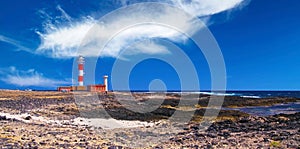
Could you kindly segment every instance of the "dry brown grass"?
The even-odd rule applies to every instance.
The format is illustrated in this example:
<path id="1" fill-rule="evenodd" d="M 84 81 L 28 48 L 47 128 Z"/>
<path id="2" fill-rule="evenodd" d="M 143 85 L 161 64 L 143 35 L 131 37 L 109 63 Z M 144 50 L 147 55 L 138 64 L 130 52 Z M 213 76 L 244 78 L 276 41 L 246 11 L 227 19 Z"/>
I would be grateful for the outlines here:
<path id="1" fill-rule="evenodd" d="M 28 91 L 10 90 L 0 90 L 0 100 L 15 100 L 22 99 L 23 97 L 39 99 L 51 98 L 60 99 L 74 95 L 71 93 L 66 93 L 51 91 Z"/>

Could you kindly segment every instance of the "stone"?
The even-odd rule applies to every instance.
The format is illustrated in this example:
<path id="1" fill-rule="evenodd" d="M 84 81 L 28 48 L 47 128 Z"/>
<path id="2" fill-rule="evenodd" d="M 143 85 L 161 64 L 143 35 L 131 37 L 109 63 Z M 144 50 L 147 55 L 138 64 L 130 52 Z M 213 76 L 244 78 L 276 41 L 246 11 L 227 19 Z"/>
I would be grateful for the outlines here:
<path id="1" fill-rule="evenodd" d="M 264 143 L 265 142 L 269 142 L 269 139 L 267 138 L 263 138 Z"/>
<path id="2" fill-rule="evenodd" d="M 6 116 L 0 116 L 0 120 L 7 120 Z"/>
<path id="3" fill-rule="evenodd" d="M 207 144 L 206 147 L 206 149 L 212 149 L 214 147 L 210 144 Z"/>
<path id="4" fill-rule="evenodd" d="M 211 138 L 216 138 L 218 136 L 216 134 L 212 133 L 208 133 L 207 136 Z"/>
<path id="5" fill-rule="evenodd" d="M 25 120 L 29 120 L 33 118 L 31 116 L 27 116 L 26 115 Z"/>

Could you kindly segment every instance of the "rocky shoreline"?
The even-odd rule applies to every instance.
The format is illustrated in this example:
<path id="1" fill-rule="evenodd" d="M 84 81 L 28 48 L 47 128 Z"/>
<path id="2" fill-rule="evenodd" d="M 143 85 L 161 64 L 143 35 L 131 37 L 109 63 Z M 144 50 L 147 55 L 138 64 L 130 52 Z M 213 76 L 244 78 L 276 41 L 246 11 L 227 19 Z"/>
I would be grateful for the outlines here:
<path id="1" fill-rule="evenodd" d="M 221 110 L 217 119 L 210 121 L 211 125 L 202 121 L 210 96 L 206 95 L 199 95 L 199 99 L 198 103 L 190 107 L 186 106 L 182 107 L 178 105 L 180 98 L 179 94 L 172 93 L 165 96 L 166 100 L 154 111 L 147 113 L 136 113 L 129 110 L 116 100 L 113 92 L 106 95 L 95 95 L 100 98 L 95 101 L 90 93 L 75 93 L 43 92 L 0 91 L 0 130 L 0 148 L 70 148 L 132 148 L 137 147 L 160 148 L 300 148 L 300 113 L 290 114 L 280 114 L 266 117 L 258 116 L 252 116 L 246 113 L 232 110 Z M 259 99 L 228 96 L 224 100 L 223 107 L 266 106 L 277 104 L 281 104 L 300 101 L 296 98 L 286 98 L 280 97 Z M 132 125 L 136 127 L 113 129 L 106 129 L 85 124 L 85 120 L 80 119 L 84 114 L 87 114 L 86 120 L 112 117 L 115 121 L 124 122 L 125 125 Z M 190 122 L 181 124 L 168 121 L 168 119 L 176 111 L 188 111 L 195 108 L 195 112 Z M 161 96 L 145 93 L 133 94 L 142 103 L 150 100 L 154 101 Z M 79 105 L 78 98 L 74 99 L 74 94 L 85 102 Z M 101 110 L 105 110 L 109 115 L 101 115 Z M 146 142 L 150 135 L 154 140 Z M 126 93 L 120 93 L 122 97 L 126 98 Z M 181 127 L 175 132 L 175 125 Z M 134 141 L 142 138 L 141 142 Z M 98 114 L 90 114 L 96 112 L 98 109 Z M 136 143 L 136 146 L 132 146 L 132 143 Z"/>
<path id="2" fill-rule="evenodd" d="M 289 114 L 291 115 L 282 114 L 266 117 L 259 117 L 255 116 L 243 117 L 236 121 L 228 120 L 216 122 L 211 125 L 207 130 L 201 130 L 201 124 L 190 124 L 184 131 L 180 132 L 178 136 L 170 139 L 168 143 L 158 147 L 159 148 L 169 148 L 174 146 L 178 146 L 190 148 L 300 148 L 300 112 L 295 114 Z"/>

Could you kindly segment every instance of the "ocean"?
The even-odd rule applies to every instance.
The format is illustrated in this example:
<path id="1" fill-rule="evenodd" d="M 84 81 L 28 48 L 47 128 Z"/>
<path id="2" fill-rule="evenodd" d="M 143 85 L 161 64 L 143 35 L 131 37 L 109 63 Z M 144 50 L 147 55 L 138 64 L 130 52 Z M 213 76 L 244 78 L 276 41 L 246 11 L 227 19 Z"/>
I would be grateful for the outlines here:
<path id="1" fill-rule="evenodd" d="M 266 116 L 278 114 L 284 113 L 282 114 L 292 114 L 298 112 L 300 112 L 300 102 L 295 102 L 297 103 L 279 104 L 271 106 L 255 106 L 251 107 L 233 108 L 223 108 L 225 109 L 236 110 L 241 111 L 247 113 L 251 115 L 262 116 Z"/>
<path id="2" fill-rule="evenodd" d="M 233 91 L 219 92 L 202 91 L 198 92 L 185 92 L 183 93 L 198 94 L 214 95 L 235 96 L 251 98 L 255 98 L 258 100 L 262 98 L 282 97 L 293 98 L 298 98 L 300 99 L 300 91 Z M 222 109 L 232 110 L 236 110 L 241 111 L 247 113 L 251 115 L 262 116 L 266 116 L 278 114 L 284 113 L 282 114 L 290 114 L 298 112 L 300 112 L 300 101 L 299 102 L 283 104 L 278 104 L 271 106 L 254 106 L 250 107 L 232 108 L 224 108 Z M 181 93 L 178 91 L 167 91 L 170 93 Z M 148 92 L 146 91 L 135 91 L 138 92 Z"/>
<path id="3" fill-rule="evenodd" d="M 274 97 L 291 97 L 300 98 L 300 91 L 226 91 L 227 94 L 230 94 L 234 96 L 251 97 L 263 98 Z"/>
<path id="4" fill-rule="evenodd" d="M 235 108 L 231 108 L 229 109 L 241 111 L 252 115 L 261 116 L 266 116 L 278 114 L 282 113 L 285 114 L 290 114 L 298 112 L 300 112 L 300 101 L 295 103 L 282 104 L 278 104 L 271 106 L 259 106 L 249 107 Z M 300 91 L 227 91 L 226 94 L 234 96 L 246 97 L 259 98 L 266 98 L 279 97 L 300 98 Z"/>
<path id="5" fill-rule="evenodd" d="M 247 97 L 254 98 L 262 98 L 279 97 L 291 97 L 300 98 L 300 91 L 231 91 L 221 92 L 215 91 L 217 92 L 205 91 L 183 91 L 185 93 L 197 93 L 211 95 L 216 95 L 233 96 Z M 171 90 L 166 92 L 170 93 L 180 93 L 181 91 L 173 90 Z M 149 91 L 143 90 L 136 90 L 130 92 L 144 92 L 149 93 Z M 124 92 L 126 92 L 125 90 Z"/>

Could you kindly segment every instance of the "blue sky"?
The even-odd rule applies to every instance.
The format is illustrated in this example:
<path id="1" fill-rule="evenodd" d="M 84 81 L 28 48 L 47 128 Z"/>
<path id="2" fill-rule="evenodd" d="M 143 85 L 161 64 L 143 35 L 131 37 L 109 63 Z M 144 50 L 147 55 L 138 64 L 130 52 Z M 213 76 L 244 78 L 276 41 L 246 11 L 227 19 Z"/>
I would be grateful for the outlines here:
<path id="1" fill-rule="evenodd" d="M 218 43 L 223 55 L 226 66 L 227 90 L 300 90 L 300 84 L 300 37 L 300 1 L 296 0 L 225 0 L 221 2 L 213 0 L 191 0 L 184 2 L 177 0 L 155 0 L 149 2 L 160 2 L 172 5 L 186 11 L 202 20 L 208 27 Z M 92 0 L 82 1 L 40 1 L 36 0 L 24 1 L 0 1 L 0 47 L 1 51 L 0 60 L 0 89 L 54 89 L 59 85 L 72 85 L 72 71 L 74 58 L 78 55 L 76 51 L 87 31 L 103 16 L 110 12 L 122 7 L 145 1 L 130 0 L 96 1 Z M 190 39 L 183 39 L 178 35 L 167 29 L 163 29 L 152 26 L 142 26 L 133 29 L 121 35 L 103 52 L 103 56 L 99 57 L 95 73 L 97 83 L 102 83 L 102 76 L 106 74 L 110 75 L 114 63 L 120 54 L 123 53 L 124 63 L 130 63 L 134 57 L 139 57 L 147 55 L 161 55 L 174 58 L 180 61 L 181 57 L 177 57 L 173 54 L 168 45 L 161 44 L 163 39 L 172 42 L 183 50 L 192 61 L 199 76 L 200 85 L 203 90 L 211 89 L 211 78 L 207 62 L 203 55 Z M 167 63 L 156 59 L 148 59 L 136 65 L 132 71 L 128 80 L 132 90 L 147 90 L 152 80 L 158 79 L 163 80 L 169 90 L 180 90 L 180 80 L 176 70 Z M 107 26 L 115 26 L 122 23 L 126 18 L 116 19 L 112 17 Z M 176 18 L 176 14 L 159 13 L 154 15 L 170 18 Z M 93 51 L 85 52 L 88 61 L 94 59 Z M 146 43 L 136 44 L 136 39 L 146 39 Z M 139 15 L 133 13 L 128 18 L 133 18 Z M 86 84 L 92 84 L 92 80 L 86 79 Z M 101 36 L 110 36 L 108 31 Z M 194 29 L 190 26 L 186 26 L 187 30 Z M 139 14 L 144 17 L 149 14 Z M 125 47 L 135 45 L 130 49 Z M 187 21 L 182 18 L 181 22 Z M 149 32 L 144 31 L 149 28 Z"/>

